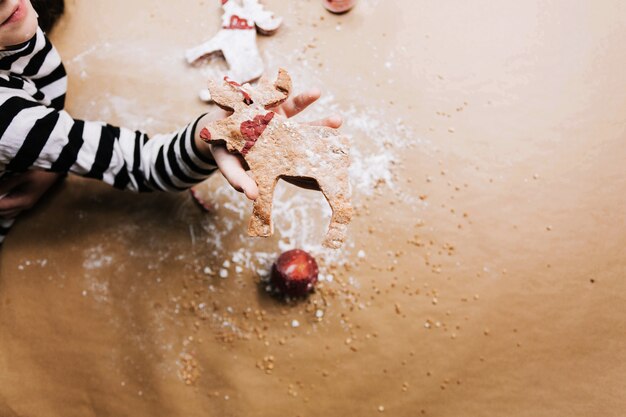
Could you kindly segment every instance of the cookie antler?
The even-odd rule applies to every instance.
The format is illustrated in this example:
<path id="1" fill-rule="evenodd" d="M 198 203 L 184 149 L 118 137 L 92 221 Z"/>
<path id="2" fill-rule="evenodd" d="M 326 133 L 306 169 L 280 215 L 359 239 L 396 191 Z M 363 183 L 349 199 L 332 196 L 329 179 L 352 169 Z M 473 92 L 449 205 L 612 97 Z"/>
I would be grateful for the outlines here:
<path id="1" fill-rule="evenodd" d="M 290 95 L 292 87 L 292 82 L 290 77 L 286 70 L 280 68 L 276 80 L 272 83 L 263 77 L 252 95 L 252 99 L 267 109 L 277 106 L 286 100 Z"/>
<path id="2" fill-rule="evenodd" d="M 228 111 L 234 111 L 239 107 L 243 105 L 245 97 L 241 92 L 240 88 L 237 87 L 238 84 L 231 81 L 230 82 L 226 77 L 224 81 L 221 85 L 210 79 L 208 85 L 212 100 L 221 108 Z"/>
<path id="3" fill-rule="evenodd" d="M 275 88 L 283 92 L 287 95 L 288 97 L 290 93 L 292 88 L 292 81 L 287 71 L 282 68 L 279 68 L 278 75 L 274 85 Z"/>

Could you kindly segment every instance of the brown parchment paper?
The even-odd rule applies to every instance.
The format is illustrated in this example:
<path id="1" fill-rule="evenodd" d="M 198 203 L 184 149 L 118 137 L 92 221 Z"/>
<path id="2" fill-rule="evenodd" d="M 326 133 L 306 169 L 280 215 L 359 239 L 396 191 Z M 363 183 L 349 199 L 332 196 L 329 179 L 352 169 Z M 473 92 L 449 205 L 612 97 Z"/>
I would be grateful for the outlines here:
<path id="1" fill-rule="evenodd" d="M 244 230 L 251 206 L 217 175 L 207 182 L 203 193 L 214 209 L 203 213 L 186 193 L 141 195 L 118 192 L 102 184 L 72 177 L 18 223 L 2 248 L 0 276 L 0 416 L 376 416 L 623 416 L 626 409 L 626 231 L 625 227 L 626 91 L 625 71 L 626 7 L 622 1 L 361 1 L 351 13 L 336 17 L 324 11 L 319 1 L 266 1 L 267 7 L 286 18 L 278 34 L 258 40 L 270 74 L 280 65 L 290 69 L 298 90 L 317 85 L 327 98 L 301 120 L 336 112 L 343 114 L 355 148 L 353 178 L 357 213 L 346 248 L 332 253 L 317 248 L 329 219 L 318 194 L 280 185 L 276 208 L 277 235 L 268 240 L 250 240 Z M 77 118 L 98 119 L 155 133 L 174 130 L 211 108 L 195 99 L 207 79 L 226 67 L 217 57 L 192 68 L 184 64 L 183 51 L 214 34 L 219 24 L 219 5 L 209 1 L 67 1 L 68 12 L 52 35 L 70 75 L 68 110 Z M 271 261 L 282 249 L 304 246 L 317 256 L 324 279 L 309 301 L 283 304 L 265 294 L 263 281 Z"/>

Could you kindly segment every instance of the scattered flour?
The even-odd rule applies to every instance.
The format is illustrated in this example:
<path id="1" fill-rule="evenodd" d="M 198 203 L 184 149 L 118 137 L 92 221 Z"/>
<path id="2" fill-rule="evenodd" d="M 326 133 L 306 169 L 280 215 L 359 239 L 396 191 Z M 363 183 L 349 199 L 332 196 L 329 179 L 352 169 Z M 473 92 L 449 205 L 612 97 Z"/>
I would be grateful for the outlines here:
<path id="1" fill-rule="evenodd" d="M 84 250 L 84 256 L 83 267 L 85 271 L 83 277 L 86 290 L 81 291 L 83 296 L 91 295 L 96 302 L 108 302 L 110 290 L 108 278 L 103 279 L 99 278 L 101 274 L 95 272 L 102 269 L 113 267 L 114 258 L 106 253 L 102 245 L 98 245 Z"/>
<path id="2" fill-rule="evenodd" d="M 84 251 L 84 258 L 83 267 L 87 270 L 99 269 L 111 265 L 113 261 L 113 256 L 105 254 L 102 245 L 99 245 L 88 249 Z"/>

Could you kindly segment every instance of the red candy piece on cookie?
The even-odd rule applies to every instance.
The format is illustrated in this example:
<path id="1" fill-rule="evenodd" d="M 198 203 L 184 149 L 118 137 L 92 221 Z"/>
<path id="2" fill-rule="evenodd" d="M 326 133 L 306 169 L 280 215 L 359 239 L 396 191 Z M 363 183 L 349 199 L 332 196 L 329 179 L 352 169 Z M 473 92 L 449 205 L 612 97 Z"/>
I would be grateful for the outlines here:
<path id="1" fill-rule="evenodd" d="M 209 130 L 206 127 L 201 130 L 199 135 L 201 139 L 205 141 L 205 142 L 209 142 L 211 139 L 211 135 Z"/>
<path id="2" fill-rule="evenodd" d="M 284 295 L 295 297 L 305 296 L 313 291 L 314 287 L 318 280 L 318 266 L 315 260 L 311 255 L 304 251 L 299 249 L 295 249 L 282 253 L 272 267 L 271 280 L 271 284 Z"/>
<path id="3" fill-rule="evenodd" d="M 224 27 L 227 29 L 242 30 L 246 30 L 255 29 L 255 26 L 248 23 L 247 19 L 242 18 L 236 15 L 231 16 L 231 17 L 229 26 Z"/>
<path id="4" fill-rule="evenodd" d="M 265 130 L 268 124 L 270 123 L 274 116 L 274 112 L 270 112 L 265 115 L 256 115 L 253 120 L 249 120 L 242 122 L 240 129 L 243 137 L 247 139 L 244 147 L 241 152 L 244 157 L 250 150 Z"/>

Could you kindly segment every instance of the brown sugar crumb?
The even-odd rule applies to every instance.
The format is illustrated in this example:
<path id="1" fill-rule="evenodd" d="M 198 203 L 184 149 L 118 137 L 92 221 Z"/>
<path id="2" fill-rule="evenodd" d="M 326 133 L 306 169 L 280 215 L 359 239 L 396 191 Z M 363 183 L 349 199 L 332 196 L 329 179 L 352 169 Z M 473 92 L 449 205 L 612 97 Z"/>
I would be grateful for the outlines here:
<path id="1" fill-rule="evenodd" d="M 179 376 L 183 381 L 187 385 L 194 385 L 199 378 L 200 374 L 197 361 L 194 356 L 188 353 L 184 352 L 180 354 L 179 363 L 180 368 L 179 371 Z"/>
<path id="2" fill-rule="evenodd" d="M 256 366 L 259 369 L 264 371 L 268 375 L 272 373 L 274 369 L 275 365 L 275 359 L 273 355 L 266 355 L 261 361 L 257 361 Z"/>

